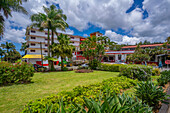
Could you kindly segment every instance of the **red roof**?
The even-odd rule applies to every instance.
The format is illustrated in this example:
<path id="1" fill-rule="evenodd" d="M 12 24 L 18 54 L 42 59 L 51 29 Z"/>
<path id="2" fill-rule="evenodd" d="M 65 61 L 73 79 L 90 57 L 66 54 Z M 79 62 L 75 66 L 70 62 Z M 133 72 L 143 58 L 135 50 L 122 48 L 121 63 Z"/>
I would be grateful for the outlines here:
<path id="1" fill-rule="evenodd" d="M 151 47 L 160 46 L 164 44 L 150 44 L 148 45 L 140 45 L 140 47 Z M 136 48 L 138 46 L 136 45 L 132 46 L 125 46 L 121 48 Z"/>

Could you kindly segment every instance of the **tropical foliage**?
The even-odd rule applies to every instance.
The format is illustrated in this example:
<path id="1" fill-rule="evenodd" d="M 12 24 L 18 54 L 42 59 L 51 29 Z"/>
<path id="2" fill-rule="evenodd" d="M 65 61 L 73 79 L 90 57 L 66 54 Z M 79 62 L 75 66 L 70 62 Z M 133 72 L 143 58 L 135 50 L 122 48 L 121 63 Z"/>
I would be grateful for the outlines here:
<path id="1" fill-rule="evenodd" d="M 90 99 L 83 97 L 84 105 L 82 106 L 78 104 L 73 103 L 73 104 L 70 111 L 73 113 L 128 113 L 152 113 L 152 108 L 147 105 L 143 104 L 142 103 L 142 102 L 135 97 L 131 97 L 125 94 L 119 95 L 110 96 L 110 95 L 108 92 L 104 97 L 101 95 L 95 99 L 90 98 Z M 45 109 L 44 110 L 40 109 L 39 112 L 52 113 L 50 112 L 65 113 L 70 113 L 66 111 L 66 106 L 65 108 L 64 103 L 62 97 L 61 99 L 58 104 L 59 104 L 59 106 L 58 108 L 54 110 L 54 106 L 53 104 L 45 105 Z M 28 112 L 32 113 L 34 112 L 33 109 L 30 108 L 30 111 Z M 103 98 L 105 99 L 102 99 Z"/>
<path id="2" fill-rule="evenodd" d="M 125 76 L 129 78 L 141 80 L 139 81 L 145 81 L 151 79 L 152 73 L 153 68 L 151 66 L 139 65 L 124 65 L 120 66 L 120 76 Z"/>
<path id="3" fill-rule="evenodd" d="M 43 7 L 45 13 L 32 14 L 31 19 L 33 23 L 30 27 L 33 28 L 31 27 L 39 28 L 40 32 L 41 31 L 45 29 L 49 30 L 48 31 L 48 57 L 50 58 L 52 54 L 52 58 L 53 57 L 53 53 L 51 54 L 50 55 L 51 51 L 51 47 L 50 45 L 54 43 L 54 32 L 57 36 L 57 32 L 56 31 L 57 29 L 64 30 L 68 27 L 68 24 L 65 22 L 67 18 L 66 15 L 64 15 L 62 10 L 60 9 L 56 9 L 56 6 L 52 5 L 51 4 L 50 8 Z M 53 69 L 53 62 L 50 60 L 48 60 L 49 64 L 49 68 L 50 70 Z M 52 31 L 51 44 L 50 43 L 50 30 Z"/>
<path id="4" fill-rule="evenodd" d="M 151 81 L 145 81 L 147 82 L 142 82 L 137 85 L 137 87 L 135 87 L 136 91 L 135 90 L 135 95 L 140 99 L 143 101 L 141 102 L 149 105 L 149 106 L 154 108 L 154 110 L 158 109 L 160 106 L 160 102 L 164 102 L 164 100 L 165 100 L 167 96 L 166 97 L 166 92 L 164 92 L 163 88 L 156 85 L 153 85 L 155 84 Z"/>
<path id="5" fill-rule="evenodd" d="M 24 63 L 26 62 L 13 64 L 5 62 L 1 62 L 0 65 L 0 85 L 5 85 L 13 83 L 26 83 L 31 81 L 31 78 L 34 74 L 34 69 L 32 65 L 30 64 Z"/>
<path id="6" fill-rule="evenodd" d="M 170 83 L 170 69 L 169 71 L 165 70 L 166 71 L 161 72 L 161 77 L 157 79 L 159 85 L 161 86 L 165 86 L 165 83 L 166 85 L 169 81 Z"/>
<path id="7" fill-rule="evenodd" d="M 66 35 L 60 34 L 57 38 L 57 39 L 59 43 L 55 43 L 52 45 L 52 49 L 54 56 L 60 57 L 59 56 L 61 57 L 61 70 L 65 69 L 64 68 L 64 62 L 63 64 L 64 59 L 68 58 L 72 58 L 72 54 L 75 48 L 74 46 L 70 44 L 70 37 L 69 39 L 68 35 Z"/>
<path id="8" fill-rule="evenodd" d="M 14 63 L 16 61 L 21 58 L 21 56 L 19 52 L 17 50 L 16 52 L 15 45 L 12 43 L 10 43 L 6 42 L 5 44 L 1 44 L 2 49 L 3 48 L 1 56 L 1 58 L 4 54 L 3 60 L 6 61 Z"/>
<path id="9" fill-rule="evenodd" d="M 134 54 L 128 55 L 130 56 L 127 56 L 126 60 L 128 61 L 137 62 L 141 62 L 148 61 L 150 58 L 151 57 L 147 54 L 142 53 L 143 50 L 142 49 L 140 46 L 141 45 L 138 45 L 135 50 Z"/>
<path id="10" fill-rule="evenodd" d="M 98 37 L 94 36 L 92 37 L 87 37 L 86 40 L 84 40 L 80 46 L 80 47 L 83 52 L 83 56 L 87 58 L 89 61 L 89 65 L 91 68 L 92 69 L 96 69 L 97 65 L 98 66 L 102 59 L 105 53 L 105 49 L 107 49 L 112 42 L 111 43 L 109 38 L 105 36 L 103 37 Z"/>
<path id="11" fill-rule="evenodd" d="M 0 0 L 0 10 L 3 11 L 3 14 L 0 13 L 0 38 L 2 38 L 5 26 L 4 24 L 5 20 L 6 19 L 3 17 L 9 18 L 7 17 L 12 16 L 12 11 L 21 12 L 25 14 L 27 14 L 27 11 L 21 6 L 23 1 L 28 1 L 26 0 Z"/>
<path id="12" fill-rule="evenodd" d="M 101 63 L 98 67 L 99 70 L 106 71 L 119 72 L 120 70 L 119 69 L 121 65 L 122 67 L 122 64 L 107 64 Z"/>
<path id="13" fill-rule="evenodd" d="M 115 92 L 116 94 L 121 92 L 122 90 L 127 89 L 131 87 L 136 85 L 138 81 L 137 80 L 133 80 L 125 77 L 115 77 L 105 80 L 102 81 L 104 82 L 89 85 L 83 86 L 79 86 L 75 87 L 72 91 L 65 91 L 61 92 L 56 95 L 52 96 L 42 99 L 38 99 L 34 101 L 29 102 L 25 107 L 26 108 L 22 111 L 24 112 L 28 112 L 29 110 L 29 108 L 33 110 L 33 112 L 39 112 L 39 110 L 43 110 L 44 112 L 46 104 L 52 104 L 53 102 L 53 109 L 55 112 L 59 106 L 58 102 L 59 102 L 62 97 L 63 97 L 63 102 L 65 106 L 67 111 L 71 111 L 72 106 L 72 102 L 76 103 L 77 104 L 84 105 L 84 102 L 83 97 L 91 98 L 96 99 L 102 92 L 104 97 L 109 90 L 112 96 L 113 96 Z M 104 99 L 103 97 L 102 99 Z"/>
<path id="14" fill-rule="evenodd" d="M 150 61 L 148 60 L 154 61 L 156 56 L 157 55 L 162 54 L 166 54 L 167 52 L 168 51 L 161 48 L 163 47 L 157 47 L 152 49 L 148 48 L 144 49 L 141 48 L 139 44 L 135 50 L 134 54 L 132 54 L 128 56 L 127 57 L 127 61 L 139 62 Z"/>
<path id="15" fill-rule="evenodd" d="M 28 46 L 26 42 L 24 44 L 23 42 L 20 50 L 21 51 L 25 52 L 24 53 L 25 56 L 27 54 L 27 50 Z"/>
<path id="16" fill-rule="evenodd" d="M 0 47 L 0 51 L 1 61 L 2 63 L 2 56 L 5 55 L 5 50 L 2 50 Z"/>
<path id="17" fill-rule="evenodd" d="M 138 97 L 131 97 L 123 93 L 122 95 L 118 95 L 110 96 L 110 95 L 108 92 L 103 98 L 105 99 L 102 99 L 102 96 L 100 96 L 96 99 L 92 99 L 92 98 L 89 99 L 85 97 L 84 96 L 83 100 L 85 104 L 83 106 L 77 105 L 79 104 L 74 104 L 75 108 L 74 106 L 72 110 L 73 111 L 84 113 L 144 113 L 152 113 L 152 108 L 147 105 L 144 104 L 143 105 L 141 101 L 136 98 Z"/>

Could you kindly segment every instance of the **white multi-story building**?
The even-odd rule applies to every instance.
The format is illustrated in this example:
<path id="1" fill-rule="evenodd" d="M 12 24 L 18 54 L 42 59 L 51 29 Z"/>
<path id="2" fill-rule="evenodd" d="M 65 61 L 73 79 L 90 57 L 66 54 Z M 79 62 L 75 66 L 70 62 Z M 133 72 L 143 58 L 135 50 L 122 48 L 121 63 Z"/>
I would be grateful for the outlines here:
<path id="1" fill-rule="evenodd" d="M 47 37 L 48 33 L 47 31 L 39 31 L 38 29 L 34 29 L 28 30 L 27 28 L 26 35 L 26 39 L 28 47 L 27 50 L 27 55 L 26 55 L 22 58 L 24 58 L 28 61 L 27 62 L 34 64 L 40 64 L 41 66 L 41 55 L 40 42 L 42 46 L 42 54 L 43 56 L 47 56 L 48 54 L 48 45 L 47 41 L 48 41 Z M 80 49 L 80 45 L 81 41 L 82 41 L 86 38 L 79 36 L 71 35 L 67 35 L 71 38 L 70 40 L 72 45 L 75 46 L 77 51 L 81 50 Z M 58 43 L 57 39 L 57 35 L 54 34 L 54 42 L 57 43 Z M 47 61 L 43 61 L 43 63 L 46 67 L 48 64 L 48 62 Z M 73 53 L 73 57 L 76 57 L 77 54 L 75 53 Z M 60 61 L 60 58 L 57 59 Z M 50 32 L 50 36 L 51 38 L 51 34 Z M 50 42 L 51 44 L 51 39 Z"/>

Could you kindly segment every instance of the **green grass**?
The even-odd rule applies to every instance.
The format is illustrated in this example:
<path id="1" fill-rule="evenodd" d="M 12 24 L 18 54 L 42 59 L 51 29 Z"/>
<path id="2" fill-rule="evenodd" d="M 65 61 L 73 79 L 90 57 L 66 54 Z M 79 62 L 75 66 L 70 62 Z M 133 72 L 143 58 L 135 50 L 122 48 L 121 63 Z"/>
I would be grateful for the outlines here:
<path id="1" fill-rule="evenodd" d="M 8 86 L 0 87 L 0 113 L 14 113 L 22 111 L 23 108 L 25 104 L 27 104 L 30 100 L 34 100 L 39 98 L 43 98 L 47 96 L 53 95 L 61 91 L 66 90 L 70 90 L 79 85 L 83 85 L 92 84 L 97 82 L 101 82 L 105 79 L 112 77 L 116 77 L 119 73 L 115 72 L 97 71 L 92 72 L 94 73 L 75 73 L 74 71 L 70 71 L 68 72 L 61 72 L 41 73 L 35 73 L 34 77 L 33 78 L 33 83 L 27 84 L 23 84 Z"/>

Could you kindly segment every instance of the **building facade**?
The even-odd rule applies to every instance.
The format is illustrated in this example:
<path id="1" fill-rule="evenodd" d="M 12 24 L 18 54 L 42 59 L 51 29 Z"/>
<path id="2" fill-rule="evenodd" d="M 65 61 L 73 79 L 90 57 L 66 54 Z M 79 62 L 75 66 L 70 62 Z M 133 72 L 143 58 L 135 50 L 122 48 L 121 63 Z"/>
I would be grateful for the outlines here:
<path id="1" fill-rule="evenodd" d="M 47 31 L 40 31 L 36 29 L 26 30 L 26 39 L 28 47 L 27 50 L 27 55 L 26 55 L 22 58 L 25 58 L 27 62 L 34 64 L 37 64 L 42 65 L 41 62 L 41 55 L 40 42 L 42 46 L 42 54 L 43 56 L 47 56 L 48 54 L 48 45 L 47 40 L 48 42 L 47 35 L 48 35 Z M 105 55 L 103 58 L 102 62 L 122 62 L 126 62 L 126 58 L 129 54 L 133 54 L 137 46 L 135 45 L 131 46 L 125 46 L 121 48 L 121 51 L 111 51 L 107 50 L 105 53 Z M 73 60 L 82 60 L 86 59 L 82 56 L 83 51 L 80 50 L 80 44 L 83 43 L 81 42 L 87 38 L 79 36 L 72 35 L 68 35 L 70 38 L 71 44 L 76 47 L 76 51 L 73 54 Z M 162 46 L 164 44 L 151 44 L 147 45 L 141 45 L 140 47 L 144 49 L 147 48 L 154 48 Z M 99 32 L 94 32 L 90 34 L 90 37 L 94 36 L 98 37 L 103 36 L 103 34 Z M 43 66 L 48 66 L 48 61 L 43 61 Z M 58 43 L 56 34 L 55 36 L 54 34 L 54 42 L 57 43 Z M 58 57 L 58 61 L 61 61 L 60 57 L 59 59 Z M 156 59 L 155 62 L 158 62 L 158 59 Z M 168 48 L 170 48 L 169 46 L 168 44 Z M 51 33 L 50 36 L 51 38 Z M 51 39 L 50 42 L 51 44 Z"/>
<path id="2" fill-rule="evenodd" d="M 28 47 L 27 50 L 27 55 L 26 55 L 22 58 L 25 58 L 27 62 L 34 64 L 40 64 L 41 66 L 41 44 L 42 46 L 42 54 L 43 56 L 47 56 L 48 54 L 48 38 L 47 40 L 48 32 L 46 31 L 39 31 L 38 29 L 34 29 L 28 30 L 27 28 L 26 35 L 26 39 Z M 68 35 L 70 38 L 71 44 L 76 47 L 76 51 L 77 52 L 73 53 L 73 58 L 79 57 L 81 56 L 77 54 L 78 52 L 79 50 L 80 52 L 80 47 L 81 41 L 85 40 L 85 38 L 80 36 L 71 35 L 65 34 Z M 57 39 L 57 35 L 55 33 L 54 35 L 54 43 L 58 43 Z M 43 65 L 46 66 L 48 66 L 48 61 L 43 61 Z M 62 59 L 58 58 L 59 61 Z M 51 38 L 51 34 L 50 32 L 50 36 Z M 50 39 L 50 43 L 51 45 L 51 41 Z M 60 36 L 60 33 L 59 34 Z"/>

